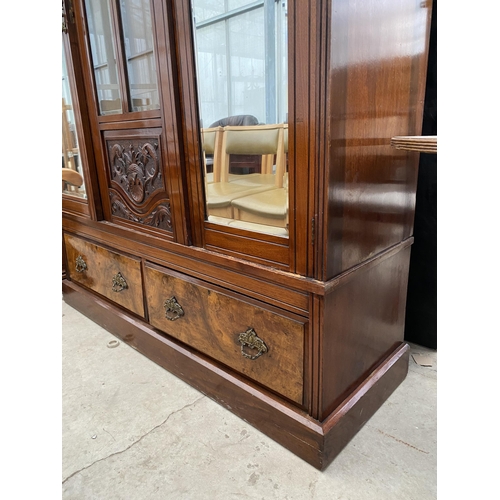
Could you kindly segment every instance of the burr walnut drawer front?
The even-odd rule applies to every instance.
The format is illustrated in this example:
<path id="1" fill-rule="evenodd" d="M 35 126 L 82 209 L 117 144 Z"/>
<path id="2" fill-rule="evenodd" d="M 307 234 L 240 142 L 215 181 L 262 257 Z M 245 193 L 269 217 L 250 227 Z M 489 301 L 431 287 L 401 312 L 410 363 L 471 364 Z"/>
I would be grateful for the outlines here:
<path id="1" fill-rule="evenodd" d="M 303 404 L 304 339 L 307 320 L 286 312 L 260 304 L 256 300 L 240 297 L 236 298 L 235 294 L 173 271 L 164 269 L 148 263 L 145 269 L 145 286 L 150 324 L 175 338 L 293 401 Z"/>
<path id="2" fill-rule="evenodd" d="M 144 303 L 143 298 L 141 264 L 139 259 L 124 255 L 115 251 L 111 251 L 91 242 L 65 234 L 65 242 L 68 270 L 70 279 L 87 287 L 141 316 L 144 317 Z"/>

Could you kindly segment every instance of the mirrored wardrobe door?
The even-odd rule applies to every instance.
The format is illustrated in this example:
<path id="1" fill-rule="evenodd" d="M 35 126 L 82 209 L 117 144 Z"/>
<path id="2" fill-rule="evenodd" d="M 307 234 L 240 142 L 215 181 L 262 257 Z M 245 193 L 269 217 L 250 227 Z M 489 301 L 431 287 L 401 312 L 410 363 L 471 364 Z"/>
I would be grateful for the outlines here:
<path id="1" fill-rule="evenodd" d="M 200 121 L 207 220 L 215 224 L 288 238 L 289 208 L 288 165 L 288 70 L 287 1 L 263 0 L 192 0 L 192 8 L 195 54 L 198 88 L 198 106 Z"/>

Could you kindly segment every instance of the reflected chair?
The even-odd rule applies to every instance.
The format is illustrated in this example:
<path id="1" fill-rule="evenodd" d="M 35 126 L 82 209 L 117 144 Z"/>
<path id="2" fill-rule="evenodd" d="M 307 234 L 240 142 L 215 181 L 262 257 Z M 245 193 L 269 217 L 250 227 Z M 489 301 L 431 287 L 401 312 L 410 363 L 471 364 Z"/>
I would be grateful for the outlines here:
<path id="1" fill-rule="evenodd" d="M 62 167 L 62 189 L 64 190 L 68 184 L 71 186 L 78 187 L 82 186 L 84 182 L 83 176 L 75 170 L 68 168 Z"/>
<path id="2" fill-rule="evenodd" d="M 249 127 L 224 127 L 221 150 L 221 182 L 236 182 L 248 185 L 265 184 L 263 185 L 273 184 L 277 187 L 282 187 L 286 161 L 285 152 L 285 126 L 282 124 L 260 125 Z M 261 173 L 249 174 L 229 177 L 230 154 L 244 154 L 261 156 Z M 276 169 L 273 173 L 274 160 L 276 157 Z"/>
<path id="3" fill-rule="evenodd" d="M 277 161 L 275 189 L 264 191 L 233 199 L 231 203 L 233 208 L 233 217 L 237 220 L 277 227 L 288 228 L 289 217 L 288 190 L 288 173 L 284 172 L 286 160 L 286 154 L 288 151 L 288 126 L 283 126 L 283 157 Z"/>
<path id="4" fill-rule="evenodd" d="M 219 126 L 201 129 L 202 149 L 203 162 L 205 179 L 207 184 L 220 181 L 220 156 L 221 136 L 223 128 Z M 213 172 L 207 172 L 207 155 L 211 155 L 212 157 Z"/>
<path id="5" fill-rule="evenodd" d="M 233 175 L 242 175 L 246 170 L 249 174 L 261 169 L 260 160 L 256 156 L 233 154 L 231 157 L 229 167 L 229 177 L 231 180 Z M 254 126 L 259 125 L 259 121 L 255 116 L 247 114 L 242 115 L 235 115 L 226 117 L 218 120 L 210 125 L 210 128 L 234 126 Z"/>
<path id="6" fill-rule="evenodd" d="M 233 218 L 233 207 L 232 202 L 236 199 L 274 189 L 283 183 L 284 155 L 284 142 L 283 125 L 235 126 L 228 126 L 223 128 L 220 152 L 220 182 L 216 182 L 219 166 L 214 164 L 214 182 L 207 185 L 207 206 L 209 215 L 229 218 Z M 276 173 L 239 175 L 229 176 L 229 160 L 231 154 L 241 154 L 262 156 L 262 165 L 269 164 L 269 158 L 277 158 Z"/>

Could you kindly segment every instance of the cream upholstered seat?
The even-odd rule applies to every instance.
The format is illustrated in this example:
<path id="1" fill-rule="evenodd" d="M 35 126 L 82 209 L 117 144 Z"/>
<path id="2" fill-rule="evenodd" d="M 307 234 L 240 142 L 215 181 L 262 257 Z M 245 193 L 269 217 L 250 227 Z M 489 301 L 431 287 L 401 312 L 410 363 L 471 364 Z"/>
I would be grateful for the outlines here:
<path id="1" fill-rule="evenodd" d="M 263 192 L 248 194 L 247 196 L 235 198 L 232 202 L 234 218 L 241 221 L 256 223 L 285 228 L 288 226 L 288 173 L 283 173 L 280 178 L 282 182 L 281 186 L 274 189 Z M 283 147 L 285 154 L 288 150 L 288 127 L 285 126 L 283 132 Z M 282 162 L 285 163 L 285 157 Z"/>
<path id="2" fill-rule="evenodd" d="M 229 158 L 231 154 L 242 154 L 263 156 L 263 164 L 277 156 L 277 164 L 283 161 L 284 154 L 283 149 L 283 125 L 258 125 L 256 126 L 229 126 L 223 128 L 220 152 L 220 182 L 216 181 L 219 177 L 219 165 L 215 165 L 218 161 L 214 158 L 214 182 L 207 185 L 207 206 L 209 215 L 222 217 L 233 218 L 233 201 L 239 198 L 275 189 L 277 185 L 276 174 L 257 174 L 229 176 Z"/>
<path id="3" fill-rule="evenodd" d="M 285 227 L 288 222 L 288 191 L 284 188 L 274 188 L 274 189 L 235 199 L 232 202 L 234 218 L 238 220 L 280 227 Z"/>
<path id="4" fill-rule="evenodd" d="M 236 182 L 244 184 L 270 184 L 274 183 L 275 187 L 282 187 L 283 177 L 285 167 L 284 124 L 274 124 L 272 125 L 259 125 L 246 127 L 240 126 L 230 126 L 224 127 L 221 149 L 221 182 Z M 229 177 L 230 154 L 249 155 L 261 155 L 261 173 L 242 175 Z M 276 169 L 273 174 L 273 161 L 276 156 Z"/>

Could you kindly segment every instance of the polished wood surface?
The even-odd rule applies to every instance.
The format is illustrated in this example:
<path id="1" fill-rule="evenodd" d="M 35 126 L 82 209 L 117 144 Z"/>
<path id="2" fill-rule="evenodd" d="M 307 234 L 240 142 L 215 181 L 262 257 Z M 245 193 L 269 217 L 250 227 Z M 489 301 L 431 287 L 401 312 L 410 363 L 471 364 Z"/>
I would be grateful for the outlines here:
<path id="1" fill-rule="evenodd" d="M 240 296 L 236 298 L 230 292 L 222 290 L 193 279 L 188 280 L 180 274 L 147 265 L 145 272 L 145 285 L 150 322 L 154 326 L 211 357 L 246 375 L 269 388 L 300 404 L 303 400 L 303 376 L 305 331 L 306 327 L 304 320 L 277 310 L 271 311 L 266 305 L 253 302 Z M 239 334 L 244 332 L 251 327 L 267 347 L 267 351 L 254 360 L 244 357 L 242 351 L 253 351 L 242 347 L 238 340 Z M 171 320 L 166 316 L 165 301 L 174 297 L 183 310 L 183 316 Z"/>
<path id="2" fill-rule="evenodd" d="M 93 243 L 66 234 L 64 239 L 67 259 L 67 272 L 71 279 L 89 288 L 139 315 L 144 317 L 144 303 L 142 289 L 142 277 L 140 260 L 132 258 L 104 248 Z M 120 273 L 126 283 L 125 290 L 120 286 L 114 286 L 113 280 Z M 77 258 L 82 258 L 86 267 L 82 268 L 78 263 Z"/>
<path id="3" fill-rule="evenodd" d="M 111 205 L 111 220 L 116 223 L 130 225 L 142 231 L 148 231 L 158 233 L 166 238 L 172 238 L 173 222 L 171 202 L 166 189 L 166 183 L 162 158 L 162 138 L 161 127 L 156 128 L 146 128 L 104 131 L 102 135 L 106 150 L 106 157 L 109 167 L 107 174 L 107 189 L 109 201 Z"/>
<path id="4" fill-rule="evenodd" d="M 413 0 L 383 3 L 372 0 L 359 3 L 333 0 L 331 4 L 331 33 L 335 34 L 329 41 L 331 68 L 327 81 L 328 109 L 329 120 L 327 125 L 328 149 L 327 163 L 328 195 L 323 204 L 325 238 L 319 257 L 318 278 L 327 279 L 332 277 L 412 235 L 418 165 L 418 154 L 396 150 L 389 145 L 393 136 L 421 134 L 431 7 L 431 1 Z"/>
<path id="5" fill-rule="evenodd" d="M 380 364 L 360 386 L 345 398 L 336 410 L 323 423 L 313 419 L 305 412 L 233 372 L 227 370 L 224 366 L 207 358 L 201 353 L 193 352 L 174 340 L 159 333 L 144 321 L 126 314 L 118 308 L 68 281 L 63 281 L 63 290 L 65 301 L 135 349 L 246 421 L 319 470 L 324 470 L 383 403 L 406 376 L 408 366 L 409 348 L 407 344 L 399 344 Z"/>
<path id="6" fill-rule="evenodd" d="M 342 0 L 296 0 L 288 3 L 289 61 L 288 169 L 290 192 L 289 238 L 216 225 L 206 220 L 205 199 L 192 18 L 189 2 L 152 0 L 153 33 L 160 98 L 160 110 L 130 113 L 125 102 L 122 115 L 99 116 L 83 0 L 75 0 L 73 39 L 75 74 L 80 76 L 80 112 L 87 121 L 88 140 L 84 148 L 95 165 L 85 171 L 85 185 L 93 186 L 88 203 L 64 200 L 63 225 L 66 253 L 65 300 L 157 363 L 216 400 L 318 468 L 324 469 L 405 377 L 408 364 L 408 347 L 402 342 L 409 257 L 412 235 L 419 153 L 391 147 L 391 137 L 420 135 L 431 1 L 404 0 L 400 2 L 346 2 Z M 118 213 L 111 191 L 121 182 L 108 147 L 129 142 L 134 151 L 141 150 L 143 139 L 156 139 L 163 186 L 135 204 L 133 216 L 141 220 L 158 203 L 169 203 L 171 230 L 160 229 Z M 269 350 L 253 360 L 243 357 L 237 335 L 253 328 Z M 184 317 L 168 320 L 164 303 L 173 295 L 185 310 Z M 130 288 L 114 293 L 107 274 L 121 272 Z M 74 263 L 81 253 L 90 269 L 77 274 Z M 115 29 L 119 26 L 118 0 L 112 0 Z M 121 35 L 117 35 L 117 58 L 123 53 Z M 134 194 L 123 187 L 122 197 Z M 119 84 L 126 85 L 124 73 Z"/>
<path id="7" fill-rule="evenodd" d="M 240 292 L 263 301 L 305 316 L 309 314 L 308 292 L 323 293 L 325 285 L 321 282 L 254 263 L 238 258 L 231 258 L 202 248 L 181 246 L 165 239 L 160 240 L 150 235 L 142 234 L 134 234 L 133 240 L 127 228 L 87 220 L 83 221 L 68 214 L 63 218 L 63 230 L 75 234 L 79 234 L 93 240 L 113 247 L 130 254 L 138 254 L 150 261 Z"/>
<path id="8" fill-rule="evenodd" d="M 323 422 L 322 427 L 324 438 L 322 460 L 322 465 L 323 470 L 347 444 L 350 440 L 375 413 L 407 376 L 410 351 L 408 344 L 402 343 L 396 346 L 377 366 L 353 392 L 349 394 L 330 416 Z"/>
<path id="9" fill-rule="evenodd" d="M 386 354 L 402 341 L 410 251 L 410 247 L 406 247 L 387 259 L 378 259 L 375 265 L 362 267 L 347 280 L 324 297 L 323 306 L 320 360 L 320 404 L 317 417 L 322 420 L 334 410 L 345 396 L 367 376 Z"/>

